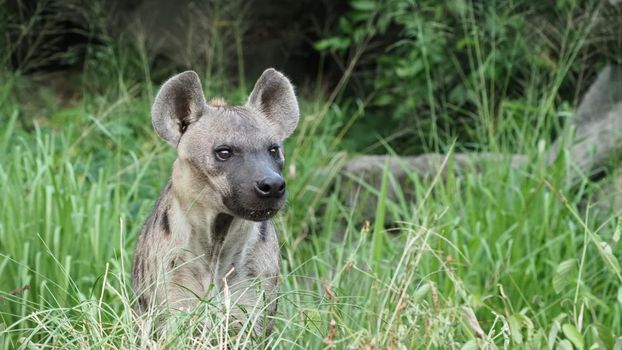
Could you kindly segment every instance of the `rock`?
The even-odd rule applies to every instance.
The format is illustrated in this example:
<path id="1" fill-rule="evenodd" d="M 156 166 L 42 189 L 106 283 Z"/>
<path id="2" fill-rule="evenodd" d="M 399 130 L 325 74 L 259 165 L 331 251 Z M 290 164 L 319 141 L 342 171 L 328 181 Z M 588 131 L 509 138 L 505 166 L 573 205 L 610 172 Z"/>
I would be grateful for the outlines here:
<path id="1" fill-rule="evenodd" d="M 605 116 L 597 119 L 589 123 L 585 123 L 577 128 L 575 138 L 576 142 L 568 148 L 572 159 L 581 171 L 589 176 L 599 172 L 606 166 L 611 158 L 619 154 L 622 149 L 622 102 L 613 107 L 613 109 L 605 113 Z"/>
<path id="2" fill-rule="evenodd" d="M 438 170 L 442 170 L 441 175 L 445 175 L 448 167 L 440 167 L 446 162 L 453 161 L 453 169 L 458 171 L 469 170 L 473 169 L 477 171 L 484 163 L 492 161 L 509 161 L 511 167 L 518 167 L 526 161 L 526 157 L 519 155 L 508 155 L 489 153 L 458 153 L 448 156 L 444 154 L 431 153 L 415 156 L 404 156 L 404 157 L 389 155 L 366 155 L 356 156 L 346 163 L 342 171 L 343 173 L 355 176 L 362 176 L 366 179 L 374 179 L 370 183 L 380 183 L 385 165 L 386 164 L 389 170 L 396 179 L 401 180 L 409 176 L 409 173 L 424 177 L 431 177 L 437 174 Z"/>
<path id="3" fill-rule="evenodd" d="M 449 155 L 433 153 L 416 156 L 370 155 L 355 156 L 346 163 L 341 172 L 341 192 L 346 205 L 352 208 L 356 207 L 364 218 L 369 219 L 374 217 L 378 200 L 377 196 L 366 189 L 371 188 L 380 191 L 382 183 L 385 165 L 394 181 L 390 181 L 387 190 L 387 199 L 396 203 L 400 201 L 399 194 L 403 195 L 404 200 L 412 203 L 415 199 L 415 185 L 418 180 L 432 179 L 438 174 L 444 178 L 450 170 L 457 173 L 476 172 L 491 162 L 507 162 L 511 168 L 516 168 L 526 163 L 527 157 L 520 155 L 508 155 L 488 153 L 458 153 Z M 393 218 L 387 218 L 388 226 Z"/>
<path id="4" fill-rule="evenodd" d="M 622 168 L 620 168 L 604 180 L 601 188 L 597 190 L 593 197 L 592 204 L 598 211 L 607 215 L 612 215 L 622 216 Z"/>
<path id="5" fill-rule="evenodd" d="M 585 125 L 599 120 L 605 117 L 612 107 L 622 101 L 622 69 L 620 66 L 608 65 L 598 75 L 596 81 L 592 84 L 583 98 L 576 112 L 571 119 L 571 123 L 575 125 L 579 129 Z"/>
<path id="6" fill-rule="evenodd" d="M 600 72 L 596 80 L 589 89 L 570 121 L 571 125 L 575 128 L 575 134 L 572 140 L 573 144 L 569 146 L 565 143 L 569 138 L 561 138 L 555 142 L 548 152 L 548 161 L 553 162 L 558 158 L 560 147 L 567 147 L 571 158 L 579 168 L 579 173 L 570 174 L 572 178 L 577 178 L 584 174 L 590 177 L 600 172 L 612 156 L 618 154 L 622 148 L 622 70 L 620 66 L 609 65 Z"/>

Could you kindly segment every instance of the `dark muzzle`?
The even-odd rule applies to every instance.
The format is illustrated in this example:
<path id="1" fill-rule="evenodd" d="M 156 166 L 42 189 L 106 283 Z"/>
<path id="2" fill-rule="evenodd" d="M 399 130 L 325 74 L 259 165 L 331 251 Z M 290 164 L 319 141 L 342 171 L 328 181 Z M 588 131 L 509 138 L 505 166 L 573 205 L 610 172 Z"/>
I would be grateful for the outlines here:
<path id="1" fill-rule="evenodd" d="M 255 183 L 255 192 L 259 198 L 271 198 L 278 199 L 283 197 L 285 193 L 286 181 L 280 176 L 275 174 L 271 176 L 266 177 L 259 181 Z"/>

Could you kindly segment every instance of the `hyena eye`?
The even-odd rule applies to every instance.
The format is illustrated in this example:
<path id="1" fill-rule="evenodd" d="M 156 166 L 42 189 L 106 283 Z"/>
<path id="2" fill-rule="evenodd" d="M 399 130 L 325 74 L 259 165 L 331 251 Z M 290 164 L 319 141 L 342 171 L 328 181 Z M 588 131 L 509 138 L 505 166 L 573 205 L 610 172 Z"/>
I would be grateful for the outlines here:
<path id="1" fill-rule="evenodd" d="M 272 156 L 277 157 L 279 152 L 279 146 L 274 145 L 269 148 L 269 152 Z"/>
<path id="2" fill-rule="evenodd" d="M 223 146 L 216 149 L 215 150 L 215 154 L 217 159 L 223 161 L 228 160 L 233 154 L 232 150 L 228 147 Z"/>

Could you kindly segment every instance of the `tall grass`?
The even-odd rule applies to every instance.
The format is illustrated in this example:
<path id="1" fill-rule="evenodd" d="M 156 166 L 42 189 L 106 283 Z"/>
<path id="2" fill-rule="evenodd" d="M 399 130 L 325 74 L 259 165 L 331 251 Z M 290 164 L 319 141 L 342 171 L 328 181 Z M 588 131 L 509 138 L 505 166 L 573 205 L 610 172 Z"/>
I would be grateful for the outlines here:
<path id="1" fill-rule="evenodd" d="M 344 199 L 344 192 L 352 190 L 337 174 L 346 157 L 338 146 L 354 118 L 365 110 L 350 108 L 345 104 L 325 104 L 323 95 L 301 97 L 302 117 L 297 132 L 286 144 L 289 203 L 276 220 L 282 252 L 282 279 L 275 333 L 264 338 L 254 334 L 249 323 L 238 332 L 227 332 L 227 321 L 208 300 L 189 313 L 172 315 L 176 323 L 157 339 L 152 323 L 160 314 L 136 315 L 133 311 L 134 298 L 129 281 L 129 268 L 137 233 L 169 175 L 174 152 L 153 134 L 149 117 L 150 82 L 141 83 L 120 73 L 109 77 L 109 89 L 98 94 L 89 92 L 70 107 L 58 107 L 42 120 L 27 116 L 15 93 L 19 75 L 9 74 L 0 87 L 1 130 L 0 146 L 0 347 L 8 349 L 55 348 L 69 349 L 186 348 L 326 348 L 465 349 L 484 348 L 577 349 L 622 347 L 622 279 L 619 268 L 621 223 L 618 218 L 589 206 L 593 185 L 587 178 L 568 181 L 574 165 L 565 152 L 555 164 L 547 165 L 543 148 L 534 146 L 540 140 L 548 141 L 569 113 L 566 103 L 555 104 L 556 88 L 574 59 L 574 45 L 582 45 L 582 27 L 566 40 L 569 45 L 558 77 L 525 87 L 534 100 L 499 104 L 499 111 L 490 109 L 486 100 L 491 87 L 483 85 L 478 115 L 482 150 L 521 150 L 530 161 L 515 169 L 508 161 L 493 160 L 477 169 L 454 171 L 452 161 L 439 165 L 439 175 L 429 179 L 407 171 L 413 185 L 401 189 L 393 175 L 385 170 L 379 188 L 367 183 L 360 187 L 360 199 L 369 192 L 378 198 L 372 211 Z M 127 57 L 111 46 L 103 62 L 119 64 L 99 67 L 104 71 L 126 66 Z M 151 76 L 150 61 L 140 55 L 139 74 Z M 494 52 L 478 52 L 472 65 L 483 65 Z M 453 151 L 453 142 L 434 135 L 443 150 Z M 525 123 L 516 123 L 515 116 L 522 115 Z"/>

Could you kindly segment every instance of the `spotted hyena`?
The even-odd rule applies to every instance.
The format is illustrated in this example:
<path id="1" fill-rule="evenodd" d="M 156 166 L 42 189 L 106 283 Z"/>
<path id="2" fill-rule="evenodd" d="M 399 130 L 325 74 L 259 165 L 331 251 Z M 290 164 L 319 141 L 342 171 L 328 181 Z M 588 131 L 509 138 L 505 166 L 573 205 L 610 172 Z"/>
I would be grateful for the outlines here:
<path id="1" fill-rule="evenodd" d="M 259 310 L 255 315 L 273 315 L 276 311 L 276 297 L 280 266 L 280 255 L 276 232 L 271 219 L 285 204 L 286 183 L 281 173 L 284 162 L 283 141 L 297 128 L 299 110 L 293 87 L 285 76 L 273 69 L 268 69 L 261 75 L 244 106 L 227 105 L 222 98 L 206 102 L 198 75 L 192 71 L 181 73 L 166 81 L 156 96 L 152 109 L 152 122 L 157 133 L 178 151 L 170 181 L 164 188 L 139 236 L 133 261 L 132 284 L 137 296 L 137 309 L 140 314 L 152 308 L 190 309 L 201 300 L 222 303 L 226 298 L 238 307 L 231 307 L 233 317 L 248 321 L 249 310 Z M 271 322 L 259 321 L 255 323 L 255 329 L 269 331 Z"/>

